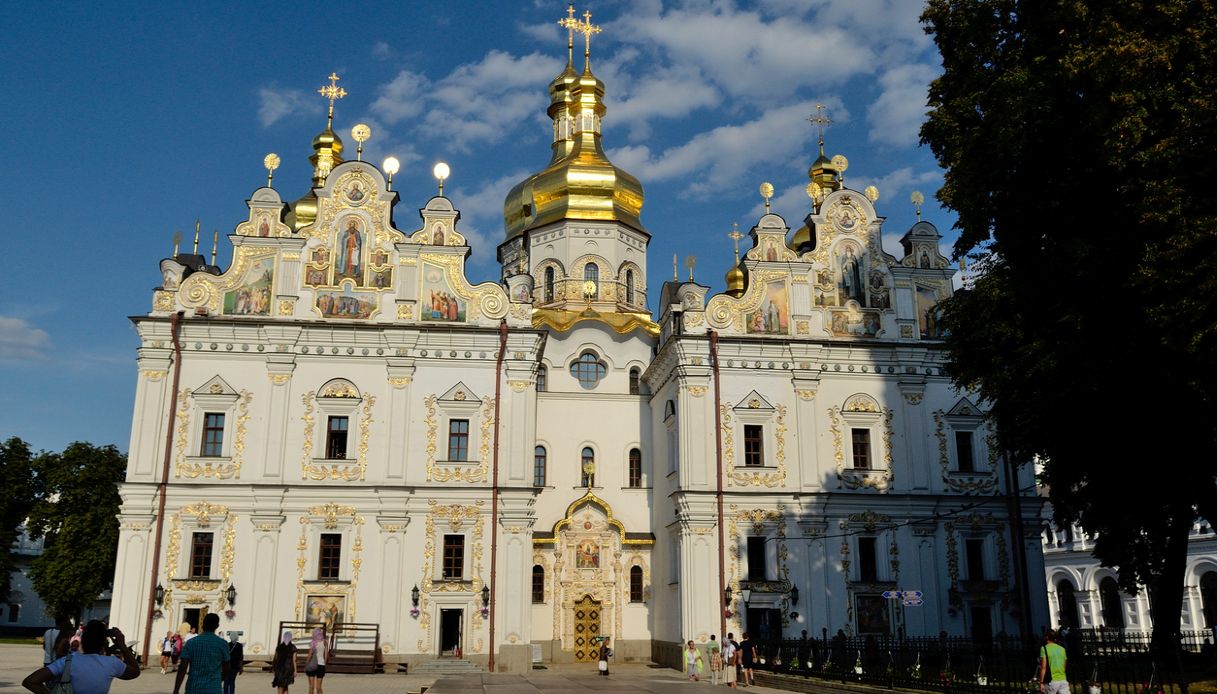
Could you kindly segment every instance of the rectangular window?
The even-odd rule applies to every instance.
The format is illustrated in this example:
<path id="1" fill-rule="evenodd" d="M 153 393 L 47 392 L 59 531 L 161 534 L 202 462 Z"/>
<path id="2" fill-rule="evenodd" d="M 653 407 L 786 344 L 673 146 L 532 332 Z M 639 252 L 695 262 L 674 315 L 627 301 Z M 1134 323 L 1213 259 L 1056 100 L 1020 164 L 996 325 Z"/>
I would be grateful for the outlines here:
<path id="1" fill-rule="evenodd" d="M 766 542 L 765 537 L 747 537 L 748 576 L 749 581 L 763 581 L 767 580 L 765 548 Z"/>
<path id="2" fill-rule="evenodd" d="M 641 454 L 638 449 L 631 449 L 628 455 L 628 485 L 632 488 L 640 488 L 642 485 L 642 467 Z"/>
<path id="3" fill-rule="evenodd" d="M 541 604 L 545 602 L 545 576 L 543 567 L 539 565 L 534 565 L 532 572 L 532 584 L 531 588 L 532 596 L 532 603 L 537 604 Z"/>
<path id="4" fill-rule="evenodd" d="M 326 458 L 332 460 L 339 460 L 346 459 L 349 418 L 344 416 L 330 416 L 328 419 L 326 445 Z"/>
<path id="5" fill-rule="evenodd" d="M 542 487 L 546 486 L 547 469 L 547 455 L 546 451 L 543 447 L 537 446 L 534 451 L 534 486 L 538 487 Z"/>
<path id="6" fill-rule="evenodd" d="M 873 583 L 878 581 L 877 539 L 873 537 L 859 537 L 857 541 L 858 553 L 858 564 L 859 578 L 861 582 Z"/>
<path id="7" fill-rule="evenodd" d="M 984 543 L 983 539 L 975 538 L 970 538 L 965 540 L 965 548 L 967 572 L 968 579 L 974 581 L 985 581 Z"/>
<path id="8" fill-rule="evenodd" d="M 745 466 L 762 466 L 764 463 L 763 448 L 763 426 L 759 425 L 744 425 L 744 460 Z"/>
<path id="9" fill-rule="evenodd" d="M 463 579 L 464 535 L 454 534 L 445 534 L 443 540 L 443 553 L 442 562 L 443 578 L 447 580 L 459 580 Z"/>
<path id="10" fill-rule="evenodd" d="M 973 444 L 973 433 L 969 431 L 955 431 L 955 437 L 957 460 L 957 468 L 959 472 L 970 473 L 975 471 L 975 466 Z"/>
<path id="11" fill-rule="evenodd" d="M 214 534 L 210 532 L 194 532 L 192 538 L 190 569 L 190 579 L 210 578 Z"/>
<path id="12" fill-rule="evenodd" d="M 643 571 L 640 566 L 635 566 L 630 568 L 630 579 L 629 586 L 630 602 L 635 603 L 640 603 L 644 601 L 644 590 Z"/>
<path id="13" fill-rule="evenodd" d="M 871 469 L 871 461 L 870 430 L 866 428 L 851 428 L 853 468 L 858 469 Z"/>
<path id="14" fill-rule="evenodd" d="M 218 457 L 222 456 L 225 414 L 221 413 L 205 413 L 201 457 Z"/>
<path id="15" fill-rule="evenodd" d="M 468 461 L 469 427 L 469 419 L 451 419 L 449 423 L 448 446 L 448 461 Z"/>
<path id="16" fill-rule="evenodd" d="M 323 533 L 320 538 L 320 544 L 318 568 L 318 580 L 339 580 L 340 574 L 342 535 L 338 533 Z"/>

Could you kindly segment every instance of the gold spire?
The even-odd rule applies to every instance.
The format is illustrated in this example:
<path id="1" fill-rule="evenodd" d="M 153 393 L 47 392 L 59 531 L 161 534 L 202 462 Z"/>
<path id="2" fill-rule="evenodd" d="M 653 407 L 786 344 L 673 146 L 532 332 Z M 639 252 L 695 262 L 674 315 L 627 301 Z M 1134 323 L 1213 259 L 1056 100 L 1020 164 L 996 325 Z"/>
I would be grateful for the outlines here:
<path id="1" fill-rule="evenodd" d="M 575 11 L 573 3 L 568 4 L 567 17 L 559 20 L 558 25 L 568 29 L 568 66 L 573 66 L 573 36 L 576 29 L 580 24 L 579 20 L 575 19 Z"/>
<path id="2" fill-rule="evenodd" d="M 743 235 L 738 231 L 738 222 L 733 222 L 733 230 L 726 235 L 734 241 L 734 249 L 735 263 L 726 275 L 727 293 L 734 297 L 739 297 L 745 292 L 745 279 L 744 272 L 740 269 L 739 240 Z M 768 199 L 766 203 L 768 207 Z"/>
<path id="3" fill-rule="evenodd" d="M 336 85 L 340 78 L 334 71 L 328 78 L 330 81 L 330 85 L 325 85 L 318 89 L 318 93 L 328 100 L 327 129 L 331 129 L 332 125 L 334 105 L 335 101 L 344 98 L 347 94 L 346 90 Z"/>
<path id="4" fill-rule="evenodd" d="M 215 267 L 218 247 L 218 229 L 213 229 L 213 247 L 211 253 L 211 265 Z"/>
<path id="5" fill-rule="evenodd" d="M 197 256 L 200 231 L 201 223 L 200 225 L 200 220 L 196 217 L 196 225 L 193 244 L 192 254 Z"/>
<path id="6" fill-rule="evenodd" d="M 268 175 L 267 182 L 267 187 L 272 187 L 272 184 L 274 172 L 280 165 L 280 159 L 276 153 L 268 153 L 264 159 L 264 166 L 267 170 Z"/>
<path id="7" fill-rule="evenodd" d="M 336 85 L 340 77 L 334 72 L 327 78 L 331 82 L 317 90 L 320 95 L 328 101 L 327 120 L 326 128 L 314 138 L 312 144 L 314 152 L 308 159 L 314 168 L 312 188 L 322 187 L 333 168 L 342 163 L 343 142 L 332 129 L 334 102 L 347 96 L 346 90 Z M 317 214 L 317 202 L 314 192 L 310 190 L 292 205 L 287 217 L 288 224 L 296 231 L 313 223 Z"/>
<path id="8" fill-rule="evenodd" d="M 180 243 L 182 236 L 180 230 L 174 232 L 174 234 L 172 239 L 174 244 L 173 249 L 173 253 L 172 257 L 176 258 L 178 256 Z"/>
<path id="9" fill-rule="evenodd" d="M 819 151 L 819 155 L 808 171 L 809 178 L 823 190 L 825 195 L 840 188 L 838 177 L 839 172 L 833 160 L 829 159 L 825 153 L 825 147 L 824 132 L 832 123 L 830 116 L 826 114 L 824 104 L 816 104 L 816 114 L 806 119 L 817 128 Z"/>
<path id="10" fill-rule="evenodd" d="M 514 237 L 534 228 L 567 219 L 616 221 L 639 231 L 645 231 L 639 218 L 644 198 L 642 186 L 635 177 L 612 164 L 604 153 L 601 140 L 601 122 L 606 112 L 604 101 L 604 84 L 590 70 L 590 37 L 602 30 L 590 22 L 591 12 L 585 12 L 582 20 L 576 19 L 572 8 L 568 8 L 568 16 L 560 21 L 560 25 L 568 29 L 568 46 L 573 46 L 573 33 L 582 33 L 585 38 L 585 66 L 582 74 L 576 74 L 570 65 L 548 85 L 552 101 L 546 112 L 553 118 L 554 131 L 553 155 L 548 166 L 542 171 L 517 184 L 509 193 L 504 203 L 504 215 L 507 237 Z"/>

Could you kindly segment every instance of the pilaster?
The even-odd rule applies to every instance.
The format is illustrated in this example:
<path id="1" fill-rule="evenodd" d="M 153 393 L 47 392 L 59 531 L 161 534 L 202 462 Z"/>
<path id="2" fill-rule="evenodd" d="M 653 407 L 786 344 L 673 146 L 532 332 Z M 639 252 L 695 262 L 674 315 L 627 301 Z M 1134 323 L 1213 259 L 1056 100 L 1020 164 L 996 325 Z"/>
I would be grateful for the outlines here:
<path id="1" fill-rule="evenodd" d="M 415 371 L 414 359 L 389 358 L 387 368 L 389 413 L 388 417 L 389 443 L 384 452 L 384 461 L 387 479 L 391 481 L 396 480 L 404 480 L 408 462 L 410 448 L 408 440 L 410 429 L 410 411 L 412 388 Z"/>
<path id="2" fill-rule="evenodd" d="M 267 355 L 267 374 L 270 384 L 269 402 L 266 419 L 266 447 L 263 463 L 263 477 L 273 479 L 283 477 L 285 446 L 291 410 L 289 399 L 291 388 L 292 375 L 295 368 L 295 356 L 287 352 Z"/>

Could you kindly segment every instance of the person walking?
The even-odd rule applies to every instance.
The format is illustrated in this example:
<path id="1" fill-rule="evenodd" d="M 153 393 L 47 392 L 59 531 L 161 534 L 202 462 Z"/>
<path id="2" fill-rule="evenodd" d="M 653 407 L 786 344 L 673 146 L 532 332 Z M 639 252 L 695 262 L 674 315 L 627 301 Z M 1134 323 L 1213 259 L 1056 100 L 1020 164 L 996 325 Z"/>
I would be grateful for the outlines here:
<path id="1" fill-rule="evenodd" d="M 742 668 L 742 686 L 754 686 L 754 666 L 756 658 L 756 642 L 746 632 L 742 634 L 743 641 L 740 647 Z"/>
<path id="2" fill-rule="evenodd" d="M 610 637 L 603 637 L 599 651 L 599 660 L 598 665 L 600 676 L 609 676 L 609 671 L 608 662 L 613 653 L 610 644 Z"/>
<path id="3" fill-rule="evenodd" d="M 1044 636 L 1045 643 L 1041 650 L 1037 674 L 1040 690 L 1043 694 L 1069 694 L 1070 690 L 1066 675 L 1067 656 L 1065 650 L 1058 642 L 1059 637 L 1056 631 L 1049 629 Z M 1045 674 L 1050 674 L 1050 681 L 1045 683 Z"/>
<path id="4" fill-rule="evenodd" d="M 709 656 L 712 679 L 712 684 L 716 686 L 720 684 L 723 667 L 722 648 L 715 635 L 711 635 L 707 650 Z"/>
<path id="5" fill-rule="evenodd" d="M 243 645 L 239 640 L 240 631 L 229 631 L 229 637 L 228 647 L 229 653 L 229 669 L 223 680 L 223 694 L 235 694 L 235 685 L 236 677 L 243 673 Z"/>
<path id="6" fill-rule="evenodd" d="M 161 643 L 160 652 L 160 666 L 161 674 L 167 674 L 171 665 L 171 660 L 173 659 L 175 642 L 173 631 L 168 631 Z"/>
<path id="7" fill-rule="evenodd" d="M 738 647 L 733 638 L 733 633 L 728 633 L 722 645 L 722 654 L 724 674 L 724 680 L 728 688 L 737 688 L 737 667 L 739 659 Z"/>
<path id="8" fill-rule="evenodd" d="M 293 636 L 291 630 L 285 630 L 282 634 L 280 643 L 276 647 L 272 663 L 272 671 L 273 675 L 272 686 L 276 687 L 280 694 L 287 694 L 289 686 L 293 684 L 297 672 L 296 659 L 295 655 L 298 649 L 292 642 Z"/>
<path id="9" fill-rule="evenodd" d="M 43 666 L 48 665 L 67 653 L 63 647 L 67 642 L 66 636 L 72 632 L 71 622 L 63 618 L 57 618 L 55 625 L 45 631 L 43 635 Z"/>
<path id="10" fill-rule="evenodd" d="M 305 671 L 309 685 L 309 694 L 323 694 L 323 682 L 326 672 L 326 665 L 329 655 L 328 646 L 324 630 L 320 628 L 314 628 L 311 634 L 309 649 L 306 661 Z"/>
<path id="11" fill-rule="evenodd" d="M 684 654 L 687 676 L 692 681 L 699 681 L 701 672 L 703 668 L 703 660 L 700 652 L 696 647 L 693 640 L 689 640 Z"/>
<path id="12" fill-rule="evenodd" d="M 132 680 L 140 676 L 140 664 L 133 651 L 126 645 L 124 636 L 118 628 L 109 629 L 104 622 L 93 620 L 82 628 L 80 643 L 80 652 L 72 652 L 35 671 L 24 679 L 21 685 L 34 694 L 50 694 L 52 685 L 58 682 L 70 684 L 76 694 L 108 694 L 113 679 Z M 105 653 L 108 638 L 113 640 L 120 656 L 116 658 Z"/>
<path id="13" fill-rule="evenodd" d="M 189 676 L 184 694 L 220 694 L 223 680 L 229 675 L 230 659 L 228 645 L 215 633 L 219 625 L 219 614 L 209 613 L 203 618 L 202 625 L 203 632 L 188 640 L 180 658 L 181 663 L 176 676 L 173 694 L 179 694 L 184 680 Z"/>

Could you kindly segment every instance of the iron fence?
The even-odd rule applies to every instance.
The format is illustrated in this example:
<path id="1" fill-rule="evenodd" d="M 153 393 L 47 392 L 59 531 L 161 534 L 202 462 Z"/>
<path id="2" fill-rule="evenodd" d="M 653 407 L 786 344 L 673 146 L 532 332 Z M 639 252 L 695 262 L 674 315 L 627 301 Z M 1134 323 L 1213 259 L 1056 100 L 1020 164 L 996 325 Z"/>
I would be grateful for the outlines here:
<path id="1" fill-rule="evenodd" d="M 781 674 L 869 684 L 892 688 L 979 694 L 998 692 L 1014 694 L 1040 694 L 1036 677 L 1041 644 L 1004 636 L 980 642 L 958 637 L 899 638 L 875 636 L 853 637 L 793 639 L 758 642 L 755 669 Z M 1156 659 L 1151 651 L 1149 633 L 1125 632 L 1117 637 L 1114 631 L 1106 632 L 1076 630 L 1063 644 L 1068 652 L 1067 676 L 1077 694 L 1186 694 L 1187 669 L 1202 671 L 1213 666 L 1214 656 L 1209 632 L 1183 634 L 1175 655 Z"/>

